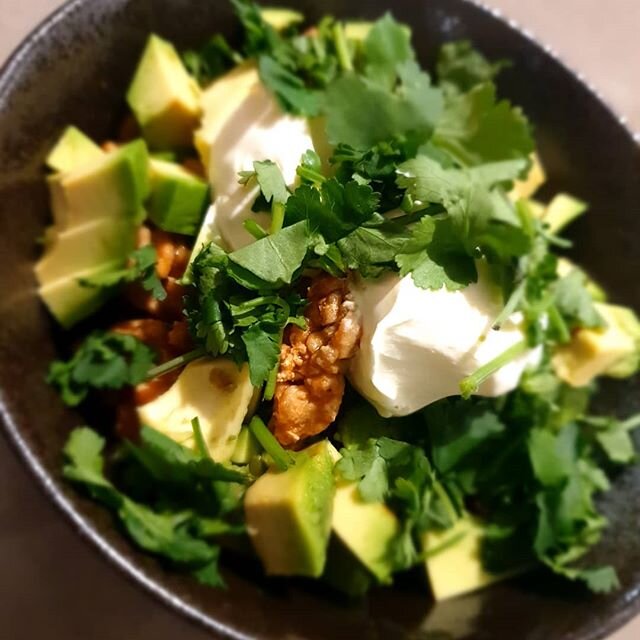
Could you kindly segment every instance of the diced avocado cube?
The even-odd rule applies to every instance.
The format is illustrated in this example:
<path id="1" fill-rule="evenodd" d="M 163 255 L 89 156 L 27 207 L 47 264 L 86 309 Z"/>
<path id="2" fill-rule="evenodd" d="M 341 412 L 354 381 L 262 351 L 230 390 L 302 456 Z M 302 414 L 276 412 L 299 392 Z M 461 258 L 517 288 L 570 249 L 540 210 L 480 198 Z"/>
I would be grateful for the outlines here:
<path id="1" fill-rule="evenodd" d="M 584 202 L 574 197 L 567 194 L 557 194 L 549 204 L 542 218 L 543 221 L 548 225 L 550 232 L 555 234 L 560 232 L 567 226 L 588 209 L 588 205 Z"/>
<path id="2" fill-rule="evenodd" d="M 334 500 L 332 525 L 334 533 L 349 550 L 371 573 L 379 582 L 385 584 L 390 582 L 392 567 L 389 556 L 389 549 L 391 542 L 399 532 L 398 520 L 388 507 L 381 503 L 367 503 L 361 499 L 356 483 L 338 483 Z"/>
<path id="3" fill-rule="evenodd" d="M 331 527 L 333 501 L 335 489 L 333 474 L 333 462 L 330 454 L 328 441 L 322 441 L 297 454 L 295 465 L 285 471 L 270 470 L 262 476 L 247 490 L 244 503 L 247 529 L 255 549 L 268 575 L 320 577 L 324 570 Z"/>
<path id="4" fill-rule="evenodd" d="M 72 171 L 101 158 L 104 154 L 103 150 L 81 131 L 75 127 L 69 126 L 65 130 L 60 138 L 46 159 L 46 163 L 52 170 L 62 172 Z"/>
<path id="5" fill-rule="evenodd" d="M 527 175 L 524 179 L 516 181 L 508 196 L 514 201 L 531 198 L 546 181 L 546 173 L 537 152 L 531 155 L 531 166 Z"/>
<path id="6" fill-rule="evenodd" d="M 427 554 L 426 567 L 434 598 L 439 601 L 461 595 L 479 589 L 508 576 L 488 573 L 483 567 L 481 556 L 481 546 L 483 534 L 483 526 L 471 516 L 464 516 L 453 527 L 439 532 L 430 532 L 424 535 L 423 548 Z"/>
<path id="7" fill-rule="evenodd" d="M 140 422 L 164 434 L 183 446 L 194 449 L 195 445 L 192 423 L 193 417 L 198 417 L 201 430 L 211 458 L 217 462 L 228 462 L 233 454 L 238 436 L 252 399 L 254 390 L 249 377 L 249 365 L 239 367 L 233 361 L 223 358 L 203 358 L 189 364 L 181 373 L 175 383 L 163 394 L 154 400 L 136 408 Z"/>
<path id="8" fill-rule="evenodd" d="M 373 27 L 373 23 L 364 21 L 351 21 L 344 24 L 344 31 L 345 35 L 348 39 L 360 42 L 364 41 Z"/>
<path id="9" fill-rule="evenodd" d="M 261 447 L 251 432 L 247 427 L 243 427 L 240 432 L 237 439 L 234 451 L 231 457 L 231 462 L 238 465 L 248 465 L 252 459 L 262 451 Z"/>
<path id="10" fill-rule="evenodd" d="M 196 81 L 189 75 L 173 45 L 156 35 L 151 35 L 146 45 L 127 95 L 127 100 L 141 127 L 146 140 L 153 148 L 166 149 L 191 146 L 193 142 L 193 133 L 199 122 L 200 112 L 200 90 Z"/>
<path id="11" fill-rule="evenodd" d="M 149 217 L 157 226 L 165 231 L 187 235 L 195 235 L 198 231 L 209 200 L 209 188 L 207 183 L 175 163 L 152 159 L 150 163 L 151 187 L 151 194 L 148 206 Z"/>
<path id="12" fill-rule="evenodd" d="M 80 321 L 86 318 L 99 309 L 108 297 L 108 293 L 103 290 L 83 286 L 79 283 L 80 279 L 94 277 L 122 267 L 122 262 L 105 263 L 93 269 L 74 273 L 60 279 L 46 282 L 38 290 L 40 296 L 52 314 L 63 328 L 68 329 Z"/>
<path id="13" fill-rule="evenodd" d="M 71 276 L 76 273 L 94 269 L 106 263 L 118 263 L 123 266 L 127 257 L 134 247 L 135 235 L 135 226 L 129 221 L 125 219 L 100 218 L 61 232 L 51 228 L 47 233 L 47 247 L 44 254 L 35 267 L 36 274 L 41 285 Z"/>
<path id="14" fill-rule="evenodd" d="M 374 583 L 373 576 L 336 536 L 332 536 L 329 545 L 323 580 L 334 589 L 352 598 L 359 598 L 365 595 Z"/>
<path id="15" fill-rule="evenodd" d="M 263 8 L 259 11 L 264 21 L 278 31 L 283 31 L 291 27 L 304 21 L 304 16 L 299 12 L 290 9 L 280 8 Z"/>
<path id="16" fill-rule="evenodd" d="M 139 221 L 145 215 L 142 206 L 149 192 L 149 161 L 147 148 L 143 140 L 139 140 L 128 144 L 80 168 L 67 173 L 55 174 L 49 178 L 50 195 L 56 229 L 61 231 L 104 217 L 115 218 L 122 217 Z"/>
<path id="17" fill-rule="evenodd" d="M 602 375 L 620 378 L 625 378 L 634 375 L 640 367 L 640 323 L 634 311 L 626 307 L 596 302 L 595 307 L 606 323 L 605 327 L 592 329 L 582 328 L 573 333 L 569 344 L 560 346 L 553 355 L 552 363 L 557 375 L 568 384 L 575 387 L 584 387 L 597 377 Z"/>

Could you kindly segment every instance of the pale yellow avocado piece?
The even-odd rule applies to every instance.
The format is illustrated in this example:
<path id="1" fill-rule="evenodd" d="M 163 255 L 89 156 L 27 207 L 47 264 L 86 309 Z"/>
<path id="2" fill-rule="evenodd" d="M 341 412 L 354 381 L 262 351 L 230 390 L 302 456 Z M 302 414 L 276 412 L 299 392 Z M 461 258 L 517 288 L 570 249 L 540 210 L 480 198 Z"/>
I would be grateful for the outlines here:
<path id="1" fill-rule="evenodd" d="M 344 24 L 344 34 L 348 39 L 360 42 L 364 41 L 367 37 L 373 26 L 373 22 L 359 21 L 352 21 Z"/>
<path id="2" fill-rule="evenodd" d="M 73 126 L 68 126 L 46 159 L 46 163 L 52 170 L 56 171 L 65 172 L 73 170 L 85 164 L 99 159 L 104 155 L 104 151 L 79 129 Z"/>
<path id="3" fill-rule="evenodd" d="M 605 327 L 592 329 L 582 328 L 574 332 L 570 343 L 557 349 L 552 359 L 552 363 L 558 377 L 571 386 L 580 387 L 587 385 L 597 377 L 603 375 L 615 377 L 628 377 L 637 372 L 640 362 L 640 323 L 632 310 L 624 307 L 596 302 L 595 307 L 606 323 Z"/>
<path id="4" fill-rule="evenodd" d="M 267 7 L 260 10 L 260 13 L 264 21 L 278 31 L 282 31 L 290 27 L 303 22 L 305 17 L 299 12 L 290 9 L 280 8 L 271 8 Z"/>
<path id="5" fill-rule="evenodd" d="M 250 404 L 254 391 L 249 378 L 249 367 L 245 364 L 240 368 L 231 360 L 203 358 L 189 364 L 168 391 L 149 403 L 137 408 L 140 423 L 155 429 L 187 448 L 193 449 L 195 445 L 193 436 L 192 421 L 197 416 L 211 457 L 218 462 L 227 462 L 233 455 L 237 439 Z"/>
<path id="6" fill-rule="evenodd" d="M 197 82 L 189 75 L 173 45 L 156 35 L 150 35 L 127 95 L 127 100 L 141 127 L 145 138 L 152 147 L 162 149 L 191 146 L 193 140 L 193 133 L 198 125 L 201 109 L 201 93 Z"/>
<path id="7" fill-rule="evenodd" d="M 40 286 L 38 290 L 39 295 L 51 313 L 63 328 L 67 329 L 86 318 L 99 309 L 108 297 L 107 293 L 99 289 L 82 286 L 78 281 L 83 278 L 91 278 L 122 267 L 122 261 L 106 263 L 94 268 L 76 272 L 56 280 L 50 280 Z"/>
<path id="8" fill-rule="evenodd" d="M 279 471 L 273 468 L 258 478 L 245 494 L 244 508 L 247 531 L 267 575 L 320 577 L 325 566 L 332 521 L 332 514 L 335 486 L 333 474 L 333 462 L 328 441 L 324 440 L 298 453 L 294 465 L 285 471 Z"/>
<path id="9" fill-rule="evenodd" d="M 146 146 L 142 140 L 138 140 L 122 147 L 116 151 L 102 156 L 72 171 L 55 174 L 48 179 L 55 228 L 61 231 L 101 218 L 107 217 L 112 219 L 123 217 L 138 221 L 144 216 L 142 204 L 149 191 L 149 159 Z"/>
<path id="10" fill-rule="evenodd" d="M 260 78 L 254 62 L 246 62 L 236 67 L 210 85 L 203 93 L 201 102 L 203 114 L 201 126 L 194 136 L 195 144 L 205 168 L 209 169 L 211 148 L 228 121 L 251 93 L 260 88 Z"/>
<path id="11" fill-rule="evenodd" d="M 433 595 L 436 601 L 440 601 L 467 593 L 479 589 L 502 579 L 507 576 L 487 573 L 483 567 L 481 557 L 481 548 L 483 529 L 478 521 L 469 516 L 464 516 L 453 527 L 440 532 L 430 532 L 425 535 L 423 541 L 424 552 L 434 554 L 426 559 L 426 567 Z"/>
<path id="12" fill-rule="evenodd" d="M 550 232 L 555 234 L 561 231 L 572 222 L 587 211 L 588 205 L 584 202 L 568 194 L 561 193 L 554 197 L 547 207 L 542 217 L 542 221 L 547 224 Z"/>
<path id="13" fill-rule="evenodd" d="M 546 173 L 539 157 L 535 151 L 531 156 L 531 167 L 528 174 L 524 179 L 516 181 L 509 195 L 510 199 L 514 201 L 531 198 L 546 180 Z"/>
<path id="14" fill-rule="evenodd" d="M 115 263 L 122 267 L 126 257 L 134 248 L 135 228 L 131 222 L 121 219 L 102 218 L 61 232 L 51 227 L 46 233 L 46 250 L 34 269 L 41 285 L 70 276 L 78 272 L 94 269 L 106 263 Z"/>
<path id="15" fill-rule="evenodd" d="M 361 499 L 356 483 L 338 483 L 334 500 L 332 526 L 334 532 L 359 561 L 383 584 L 390 582 L 392 570 L 388 555 L 388 550 L 391 542 L 399 532 L 398 519 L 384 503 L 366 503 Z"/>

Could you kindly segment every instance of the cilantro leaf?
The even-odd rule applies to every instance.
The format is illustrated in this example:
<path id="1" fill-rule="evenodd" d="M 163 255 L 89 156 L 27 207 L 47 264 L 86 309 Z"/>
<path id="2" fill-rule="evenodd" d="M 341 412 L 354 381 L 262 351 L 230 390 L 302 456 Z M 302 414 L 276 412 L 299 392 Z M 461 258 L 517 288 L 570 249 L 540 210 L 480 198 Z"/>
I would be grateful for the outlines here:
<path id="1" fill-rule="evenodd" d="M 155 299 L 161 301 L 167 298 L 166 291 L 156 273 L 157 253 L 153 246 L 149 245 L 132 252 L 128 259 L 128 266 L 122 269 L 79 280 L 80 284 L 87 287 L 105 289 L 111 289 L 120 285 L 140 281 L 144 290 L 150 292 Z"/>
<path id="2" fill-rule="evenodd" d="M 152 349 L 132 336 L 122 334 L 97 332 L 87 337 L 69 361 L 56 361 L 51 364 L 47 379 L 60 393 L 64 402 L 69 406 L 77 406 L 85 399 L 90 389 L 117 389 L 127 386 L 135 386 L 144 380 L 154 363 L 156 355 Z"/>
<path id="3" fill-rule="evenodd" d="M 378 82 L 388 88 L 392 88 L 396 77 L 396 72 L 398 65 L 415 59 L 415 54 L 411 45 L 411 32 L 407 27 L 396 22 L 388 12 L 383 18 L 375 22 L 364 41 L 362 49 L 365 61 L 365 74 L 373 81 Z"/>
<path id="4" fill-rule="evenodd" d="M 478 280 L 474 258 L 468 255 L 451 220 L 447 218 L 437 218 L 425 216 L 416 224 L 411 238 L 396 257 L 401 277 L 411 273 L 413 280 L 417 286 L 424 289 L 439 290 L 444 286 L 451 291 L 461 289 Z"/>
<path id="5" fill-rule="evenodd" d="M 201 86 L 206 86 L 233 66 L 242 62 L 242 56 L 237 52 L 233 50 L 222 34 L 216 34 L 198 50 L 188 50 L 183 53 L 182 57 L 185 67 Z"/>
<path id="6" fill-rule="evenodd" d="M 474 48 L 470 41 L 465 40 L 446 43 L 442 46 L 439 53 L 436 68 L 439 81 L 449 92 L 467 92 L 479 84 L 491 82 L 500 71 L 510 64 L 506 61 L 489 62 L 478 50 Z"/>
<path id="7" fill-rule="evenodd" d="M 362 226 L 338 241 L 337 245 L 347 268 L 355 270 L 364 277 L 378 277 L 383 269 L 395 269 L 394 262 L 397 256 L 406 245 L 411 236 L 406 228 L 391 222 L 386 222 L 376 226 Z"/>
<path id="8" fill-rule="evenodd" d="M 261 385 L 269 376 L 278 363 L 280 355 L 280 345 L 282 338 L 280 329 L 268 331 L 264 323 L 257 323 L 250 327 L 243 333 L 242 338 L 246 348 L 248 360 L 250 368 L 250 376 L 252 384 L 257 387 Z"/>
<path id="9" fill-rule="evenodd" d="M 307 222 L 310 230 L 319 232 L 330 244 L 352 232 L 373 216 L 378 205 L 379 199 L 370 186 L 359 184 L 355 181 L 350 181 L 343 185 L 336 178 L 324 181 L 319 190 L 307 184 L 301 185 L 287 201 L 285 219 L 288 224 Z"/>
<path id="10" fill-rule="evenodd" d="M 558 309 L 568 321 L 571 327 L 604 327 L 604 321 L 594 306 L 593 300 L 586 286 L 586 276 L 578 270 L 573 270 L 566 276 L 557 281 L 553 287 L 554 301 Z"/>
<path id="11" fill-rule="evenodd" d="M 133 501 L 118 490 L 104 475 L 104 439 L 89 428 L 80 428 L 73 431 L 64 449 L 67 462 L 63 470 L 65 478 L 84 487 L 91 496 L 112 510 L 125 530 L 136 545 L 173 563 L 188 570 L 200 570 L 206 566 L 209 574 L 209 583 L 213 582 L 213 573 L 219 550 L 206 541 L 194 535 L 191 531 L 194 514 L 189 511 L 159 513 L 143 504 Z"/>
<path id="12" fill-rule="evenodd" d="M 366 150 L 383 141 L 412 132 L 417 132 L 425 142 L 430 136 L 442 112 L 442 96 L 439 90 L 431 86 L 428 75 L 420 70 L 414 62 L 407 62 L 397 71 L 400 81 L 396 90 L 392 92 L 376 83 L 355 74 L 346 74 L 328 86 L 326 97 L 327 135 L 331 144 L 347 144 L 356 149 Z"/>
<path id="13" fill-rule="evenodd" d="M 512 159 L 526 159 L 535 150 L 529 122 L 519 108 L 513 106 L 506 100 L 497 101 L 495 86 L 489 82 L 476 86 L 467 93 L 451 98 L 436 127 L 433 138 L 435 144 L 452 155 L 457 161 L 466 166 Z"/>
<path id="14" fill-rule="evenodd" d="M 307 253 L 309 238 L 307 222 L 299 222 L 257 241 L 228 255 L 229 263 L 228 272 L 242 284 L 255 289 L 278 287 L 284 284 L 290 284 L 295 273 L 300 268 Z"/>
<path id="15" fill-rule="evenodd" d="M 264 161 L 255 161 L 253 164 L 257 181 L 265 200 L 269 203 L 272 201 L 285 204 L 290 195 L 281 172 L 278 166 L 269 159 Z"/>
<path id="16" fill-rule="evenodd" d="M 262 82 L 274 93 L 284 110 L 308 117 L 314 117 L 319 115 L 321 107 L 321 94 L 318 90 L 307 88 L 301 78 L 271 56 L 263 55 L 259 57 L 259 71 Z"/>

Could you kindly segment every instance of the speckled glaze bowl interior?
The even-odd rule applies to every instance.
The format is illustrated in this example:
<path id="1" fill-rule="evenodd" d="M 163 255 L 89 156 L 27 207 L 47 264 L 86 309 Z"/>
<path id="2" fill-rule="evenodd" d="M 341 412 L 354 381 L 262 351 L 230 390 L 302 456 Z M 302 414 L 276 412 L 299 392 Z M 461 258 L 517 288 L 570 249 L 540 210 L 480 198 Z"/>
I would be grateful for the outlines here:
<path id="1" fill-rule="evenodd" d="M 465 640 L 593 640 L 606 636 L 640 609 L 640 467 L 619 476 L 604 508 L 612 524 L 594 559 L 615 562 L 623 586 L 610 596 L 594 596 L 543 575 L 529 575 L 434 606 L 419 575 L 409 577 L 393 589 L 377 590 L 363 603 L 348 605 L 316 587 L 303 583 L 264 580 L 255 566 L 228 564 L 225 573 L 230 588 L 216 592 L 167 571 L 154 560 L 136 551 L 120 536 L 108 514 L 71 491 L 60 479 L 61 447 L 69 431 L 82 417 L 65 409 L 44 380 L 46 368 L 62 339 L 37 299 L 32 265 L 38 254 L 37 241 L 49 217 L 42 162 L 47 151 L 65 124 L 75 123 L 98 139 L 106 137 L 124 112 L 123 95 L 148 32 L 155 31 L 183 46 L 198 44 L 218 30 L 233 38 L 238 28 L 225 0 L 74 0 L 40 26 L 7 64 L 0 76 L 0 335 L 0 402 L 5 430 L 41 485 L 87 538 L 123 571 L 177 609 L 201 622 L 223 637 L 314 640 L 323 638 Z M 591 213 L 574 226 L 576 257 L 608 288 L 613 299 L 640 308 L 640 149 L 628 130 L 580 79 L 521 31 L 483 8 L 463 0 L 371 0 L 366 1 L 282 2 L 303 10 L 312 20 L 328 12 L 340 17 L 375 18 L 388 9 L 413 26 L 419 58 L 429 66 L 439 45 L 449 39 L 470 38 L 490 57 L 513 59 L 515 65 L 502 75 L 502 93 L 523 106 L 535 124 L 542 157 L 550 175 L 549 190 L 565 189 L 592 203 Z M 625 415 L 640 409 L 637 380 L 605 387 L 601 397 L 602 409 Z"/>

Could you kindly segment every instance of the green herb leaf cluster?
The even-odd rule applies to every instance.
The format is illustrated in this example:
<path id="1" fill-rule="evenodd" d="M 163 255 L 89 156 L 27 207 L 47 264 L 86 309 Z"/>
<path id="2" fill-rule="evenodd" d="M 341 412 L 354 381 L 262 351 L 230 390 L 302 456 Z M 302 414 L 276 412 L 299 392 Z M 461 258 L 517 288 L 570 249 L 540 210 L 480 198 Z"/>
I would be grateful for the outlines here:
<path id="1" fill-rule="evenodd" d="M 95 332 L 86 339 L 68 361 L 55 361 L 50 366 L 47 381 L 57 389 L 67 406 L 77 406 L 85 399 L 91 389 L 118 389 L 128 386 L 135 386 L 144 380 L 155 361 L 156 355 L 152 349 L 132 336 L 108 332 Z"/>
<path id="2" fill-rule="evenodd" d="M 207 245 L 194 260 L 191 271 L 192 288 L 187 298 L 187 314 L 192 334 L 211 356 L 226 355 L 239 362 L 249 362 L 251 382 L 257 387 L 265 382 L 278 363 L 282 333 L 289 322 L 304 324 L 301 314 L 303 302 L 299 295 L 287 288 L 296 272 L 300 269 L 308 250 L 308 234 L 306 223 L 302 222 L 257 241 L 249 247 L 229 254 L 214 244 Z"/>
<path id="3" fill-rule="evenodd" d="M 163 435 L 146 427 L 142 429 L 139 444 L 126 444 L 126 471 L 121 470 L 123 484 L 135 482 L 136 500 L 117 488 L 105 475 L 104 439 L 91 429 L 84 427 L 72 432 L 64 450 L 67 461 L 62 472 L 68 480 L 83 487 L 91 496 L 111 510 L 126 533 L 137 546 L 157 556 L 174 567 L 192 573 L 201 583 L 218 587 L 225 586 L 218 570 L 219 546 L 211 541 L 214 536 L 240 534 L 244 529 L 228 519 L 240 503 L 245 476 L 205 458 L 199 458 Z"/>
<path id="4" fill-rule="evenodd" d="M 161 301 L 167 298 L 166 291 L 156 273 L 157 253 L 153 246 L 149 245 L 131 252 L 125 268 L 86 278 L 80 280 L 81 286 L 111 290 L 121 285 L 140 281 L 144 290 L 150 292 L 155 299 Z"/>

